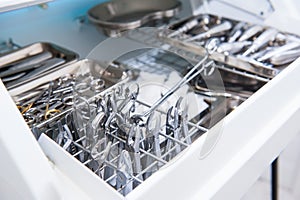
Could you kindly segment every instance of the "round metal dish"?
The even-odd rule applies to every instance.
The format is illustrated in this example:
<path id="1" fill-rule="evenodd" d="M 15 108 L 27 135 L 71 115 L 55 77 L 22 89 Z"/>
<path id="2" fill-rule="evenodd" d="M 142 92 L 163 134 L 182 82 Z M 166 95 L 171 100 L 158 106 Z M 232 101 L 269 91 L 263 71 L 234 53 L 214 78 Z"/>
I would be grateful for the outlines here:
<path id="1" fill-rule="evenodd" d="M 162 19 L 170 18 L 177 14 L 182 4 L 176 0 L 150 0 L 112 0 L 112 1 L 100 4 L 92 8 L 88 12 L 88 17 L 90 21 L 94 23 L 99 27 L 103 29 L 106 34 L 110 36 L 114 36 L 118 35 L 123 31 L 136 28 L 155 20 Z"/>

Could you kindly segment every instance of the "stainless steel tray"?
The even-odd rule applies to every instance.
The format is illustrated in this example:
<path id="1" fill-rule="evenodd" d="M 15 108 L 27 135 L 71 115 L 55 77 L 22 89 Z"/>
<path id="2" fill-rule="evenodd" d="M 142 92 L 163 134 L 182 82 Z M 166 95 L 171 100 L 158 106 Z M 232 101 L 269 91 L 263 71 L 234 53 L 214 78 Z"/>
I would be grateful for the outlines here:
<path id="1" fill-rule="evenodd" d="M 131 32 L 126 35 L 129 39 L 137 42 L 144 43 L 150 46 L 157 48 L 161 48 L 165 50 L 176 54 L 187 60 L 191 63 L 195 64 L 205 56 L 199 54 L 199 51 L 192 51 L 188 48 L 183 48 L 179 45 L 170 45 L 170 41 L 166 39 L 159 36 L 162 32 L 162 29 L 144 28 L 142 29 L 137 29 Z M 218 70 L 224 83 L 225 89 L 227 89 L 227 85 L 229 86 L 233 85 L 238 91 L 242 90 L 239 88 L 242 88 L 253 92 L 260 88 L 263 85 L 268 82 L 272 78 L 268 78 L 254 74 L 256 73 L 247 72 L 236 67 L 225 64 L 222 62 L 216 62 L 215 66 Z M 178 67 L 175 69 L 183 73 L 185 69 L 188 65 L 182 65 L 186 67 Z M 139 67 L 143 68 L 143 65 L 139 65 Z M 176 65 L 172 62 L 172 66 Z M 162 59 L 164 60 L 168 58 L 167 57 Z M 178 63 L 176 66 L 180 64 Z"/>
<path id="2" fill-rule="evenodd" d="M 75 94 L 74 89 L 77 83 L 79 87 L 80 81 L 86 76 L 96 83 L 101 85 L 96 91 L 92 91 L 92 88 L 86 85 L 85 92 L 81 94 L 82 97 L 89 98 L 94 96 L 95 94 L 107 89 L 120 82 L 126 80 L 129 76 L 123 69 L 110 65 L 105 69 L 95 61 L 86 59 L 85 60 L 81 60 L 68 65 L 63 66 L 56 70 L 48 73 L 44 76 L 35 79 L 22 85 L 9 90 L 10 94 L 18 107 L 29 127 L 43 124 L 58 117 L 62 116 L 71 111 L 74 100 L 75 102 L 74 96 Z M 54 112 L 46 117 L 46 112 L 52 109 Z M 50 93 L 49 87 L 51 90 L 51 95 Z M 54 104 L 58 105 L 53 107 Z M 101 82 L 97 81 L 101 79 Z M 45 106 L 48 104 L 48 108 Z"/>
<path id="3" fill-rule="evenodd" d="M 103 29 L 105 34 L 109 36 L 115 36 L 119 35 L 123 31 L 136 28 L 156 20 L 170 18 L 176 15 L 179 11 L 181 4 L 178 0 L 166 0 L 162 1 L 158 0 L 121 0 L 115 0 L 100 4 L 94 7 L 88 11 L 88 15 L 89 19 L 99 27 Z"/>
<path id="4" fill-rule="evenodd" d="M 203 55 L 207 54 L 207 45 L 211 40 L 215 38 L 219 38 L 225 42 L 226 42 L 231 34 L 237 31 L 233 29 L 240 23 L 244 23 L 238 21 L 213 15 L 203 14 L 205 15 L 194 16 L 174 23 L 170 25 L 168 30 L 164 30 L 163 33 L 159 34 L 166 42 L 170 44 L 192 52 L 196 54 Z M 245 47 L 241 51 L 237 53 L 219 52 L 215 51 L 211 53 L 210 57 L 215 60 L 219 62 L 227 64 L 234 67 L 239 70 L 247 72 L 266 78 L 272 78 L 277 75 L 287 64 L 279 65 L 270 64 L 270 60 L 266 60 L 262 62 L 255 58 L 251 56 L 242 56 L 242 53 L 246 52 L 249 48 Z M 296 36 L 278 31 L 276 40 L 280 40 L 276 43 L 271 41 L 265 45 L 262 49 L 264 50 L 270 48 L 277 48 L 281 46 L 290 42 L 300 43 L 300 39 Z M 204 33 L 211 28 L 224 22 L 228 22 L 231 23 L 232 27 L 224 31 L 219 33 L 219 35 L 209 35 L 201 40 L 188 41 L 189 39 L 196 35 L 200 32 L 200 33 Z M 196 25 L 192 28 L 188 30 L 178 34 L 174 37 L 170 37 L 170 35 L 192 20 L 198 20 L 198 25 Z M 256 34 L 248 40 L 252 42 L 258 38 L 259 34 L 268 29 L 274 29 L 270 27 L 262 27 L 262 30 L 257 34 Z M 245 23 L 244 24 L 245 27 L 249 27 L 254 26 L 253 24 Z M 204 23 L 205 17 L 208 21 Z M 290 60 L 291 63 L 294 60 Z"/>
<path id="5" fill-rule="evenodd" d="M 17 87 L 45 75 L 74 62 L 79 58 L 78 54 L 74 52 L 54 44 L 41 42 L 39 43 L 35 43 L 24 47 L 6 54 L 0 57 L 0 76 L 2 80 L 6 86 L 9 90 L 13 88 Z"/>

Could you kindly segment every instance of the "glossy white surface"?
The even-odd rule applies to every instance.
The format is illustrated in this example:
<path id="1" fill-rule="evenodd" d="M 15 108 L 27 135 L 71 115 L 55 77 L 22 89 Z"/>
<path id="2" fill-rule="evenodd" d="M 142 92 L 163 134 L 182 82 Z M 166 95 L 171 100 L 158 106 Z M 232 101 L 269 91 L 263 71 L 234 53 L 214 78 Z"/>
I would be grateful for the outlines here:
<path id="1" fill-rule="evenodd" d="M 46 136 L 42 135 L 39 140 L 39 144 L 40 144 L 46 156 L 50 159 L 54 166 L 54 171 L 58 174 L 63 174 L 64 177 L 60 179 L 61 181 L 59 184 L 64 191 L 63 195 L 64 199 L 98 199 L 103 198 L 107 199 L 120 200 L 124 197 L 121 195 L 86 167 L 80 163 L 77 159 L 74 158 L 53 141 Z M 72 189 L 69 185 L 65 185 L 64 182 L 68 182 L 72 184 L 70 185 L 77 188 L 76 190 L 72 190 Z"/>
<path id="2" fill-rule="evenodd" d="M 12 200 L 25 199 L 46 199 L 44 200 L 60 199 L 61 194 L 57 186 L 57 177 L 51 168 L 39 145 L 37 143 L 33 135 L 24 120 L 1 81 L 0 82 L 0 107 L 1 113 L 0 120 L 1 125 L 0 128 L 0 157 L 1 161 L 0 172 L 0 199 L 8 199 Z"/>
<path id="3" fill-rule="evenodd" d="M 12 0 L 1 0 L 0 5 L 0 12 L 5 12 L 13 10 L 18 9 L 25 7 L 31 6 L 44 3 L 51 1 L 52 0 L 20 0 L 16 1 Z"/>
<path id="4" fill-rule="evenodd" d="M 202 145 L 204 141 L 203 137 L 197 141 L 172 163 L 148 179 L 134 191 L 125 198 L 135 200 L 160 199 L 240 199 L 256 181 L 275 157 L 279 155 L 296 136 L 300 129 L 299 123 L 300 115 L 300 95 L 298 87 L 300 83 L 300 61 L 298 60 L 260 90 L 228 116 L 222 122 L 207 133 L 210 134 L 222 130 L 222 135 L 216 146 L 211 153 L 203 159 L 199 158 Z M 4 114 L 0 115 L 0 159 L 6 161 L 1 165 L 0 178 L 0 199 L 7 199 L 89 199 L 101 198 L 108 199 L 123 199 L 120 195 L 111 189 L 77 162 L 59 149 L 56 145 L 45 139 L 40 141 L 41 147 L 52 163 L 48 162 L 47 158 L 41 150 L 4 87 L 0 83 L 0 109 Z M 52 27 L 45 27 L 45 23 L 41 21 L 27 22 L 34 27 L 43 27 L 39 33 L 29 31 L 21 32 L 27 25 L 11 27 L 11 22 L 23 22 L 15 18 L 11 21 L 0 21 L 1 26 L 11 28 L 5 29 L 0 39 L 15 35 L 21 44 L 26 44 L 30 41 L 45 40 L 64 44 L 74 50 L 78 50 L 82 55 L 86 55 L 89 50 L 100 41 L 98 32 L 89 24 L 78 25 L 73 20 L 73 13 L 64 21 L 59 22 Z M 288 5 L 281 7 L 279 3 L 274 4 L 276 11 L 266 22 L 283 30 L 300 33 L 299 29 L 293 24 L 298 24 L 298 14 L 294 13 L 292 1 L 288 1 Z M 292 182 L 287 178 L 282 184 L 286 187 L 296 187 L 300 185 L 298 176 Z M 45 13 L 41 10 L 35 10 L 41 18 L 50 12 L 57 12 L 50 9 Z M 263 183 L 256 187 L 264 193 L 266 193 L 264 189 L 267 183 Z M 59 16 L 49 19 L 49 24 L 53 23 Z M 293 195 L 298 199 L 300 194 L 296 191 Z M 290 9 L 289 16 L 286 8 Z M 291 168 L 286 165 L 287 171 Z M 63 10 L 58 11 L 62 14 Z"/>

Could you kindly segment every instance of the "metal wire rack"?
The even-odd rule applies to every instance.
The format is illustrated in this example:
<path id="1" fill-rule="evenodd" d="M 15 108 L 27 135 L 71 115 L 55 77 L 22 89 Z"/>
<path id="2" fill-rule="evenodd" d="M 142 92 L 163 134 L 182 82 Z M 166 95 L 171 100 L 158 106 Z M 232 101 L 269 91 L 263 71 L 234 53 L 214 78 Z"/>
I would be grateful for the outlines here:
<path id="1" fill-rule="evenodd" d="M 162 124 L 159 129 L 158 136 L 159 134 L 159 143 L 161 152 L 161 156 L 157 155 L 153 147 L 147 149 L 144 144 L 148 137 L 144 138 L 139 141 L 139 155 L 141 162 L 141 171 L 132 170 L 133 173 L 128 175 L 126 182 L 120 187 L 117 182 L 121 180 L 120 169 L 118 165 L 122 151 L 127 151 L 131 157 L 134 157 L 135 152 L 128 149 L 126 147 L 127 142 L 125 138 L 117 134 L 117 130 L 112 131 L 110 134 L 111 138 L 106 137 L 101 140 L 102 151 L 98 152 L 100 157 L 107 153 L 106 145 L 112 140 L 110 152 L 106 160 L 103 160 L 101 166 L 91 155 L 91 145 L 86 146 L 87 142 L 87 139 L 85 135 L 78 137 L 78 134 L 74 128 L 71 135 L 75 136 L 70 145 L 70 149 L 66 149 L 71 153 L 71 155 L 81 161 L 86 166 L 119 192 L 124 195 L 126 195 L 132 190 L 157 171 L 186 148 L 194 141 L 208 130 L 201 125 L 201 121 L 196 122 L 190 121 L 188 123 L 188 135 L 184 135 L 180 134 L 178 138 L 174 138 L 174 136 L 168 135 L 166 132 L 166 124 Z M 59 131 L 59 127 L 53 127 L 53 124 L 48 124 L 47 128 L 51 128 L 47 131 L 46 129 L 45 133 L 53 138 L 57 138 Z M 142 106 L 146 108 L 152 107 L 144 102 L 137 101 L 138 106 Z M 166 118 L 167 113 L 161 112 L 158 113 Z M 171 142 L 171 147 L 167 149 L 167 142 Z M 127 187 L 132 184 L 133 186 Z M 48 131 L 51 130 L 51 133 Z"/>
<path id="2" fill-rule="evenodd" d="M 177 156 L 208 129 L 201 124 L 200 116 L 204 113 L 200 113 L 192 118 L 187 119 L 183 109 L 178 110 L 177 123 L 176 127 L 170 127 L 170 123 L 175 126 L 175 110 L 177 105 L 173 105 L 172 108 L 167 111 L 159 107 L 152 113 L 155 117 L 159 116 L 159 120 L 155 119 L 149 118 L 136 124 L 132 123 L 130 124 L 136 128 L 129 127 L 120 129 L 116 122 L 118 120 L 113 121 L 107 133 L 107 129 L 102 133 L 87 134 L 87 126 L 79 126 L 74 122 L 78 121 L 78 115 L 76 115 L 76 109 L 62 115 L 49 121 L 38 126 L 39 132 L 43 132 L 58 143 L 74 157 L 76 158 L 106 182 L 122 194 L 126 195 L 175 157 Z M 182 66 L 189 63 L 171 54 L 166 54 L 162 51 L 157 49 L 148 51 L 137 57 L 122 62 L 129 66 L 139 67 L 139 64 L 143 66 L 143 71 L 154 72 L 158 70 L 153 70 L 154 62 L 157 69 L 165 69 L 163 73 L 167 73 L 172 70 L 164 65 L 169 65 L 182 70 Z M 134 103 L 136 109 L 143 110 L 149 110 L 152 105 L 137 98 Z M 103 94 L 89 102 L 91 107 L 95 107 L 94 111 L 99 109 L 99 99 L 104 99 Z M 148 121 L 158 121 L 150 134 Z M 140 138 L 136 135 L 129 136 L 133 128 L 136 133 L 138 128 L 140 132 Z M 131 144 L 137 140 L 139 143 Z M 97 118 L 94 113 L 92 118 Z M 181 123 L 185 120 L 185 126 Z M 169 131 L 173 128 L 173 132 Z"/>

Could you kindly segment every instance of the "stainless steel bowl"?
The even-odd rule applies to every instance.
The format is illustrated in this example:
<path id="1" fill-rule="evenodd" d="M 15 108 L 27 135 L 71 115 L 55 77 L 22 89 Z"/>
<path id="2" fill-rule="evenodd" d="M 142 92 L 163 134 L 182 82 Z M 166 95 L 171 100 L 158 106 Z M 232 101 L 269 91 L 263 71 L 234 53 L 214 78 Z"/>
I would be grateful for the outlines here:
<path id="1" fill-rule="evenodd" d="M 155 20 L 162 19 L 171 18 L 179 12 L 181 5 L 180 1 L 174 0 L 135 0 L 115 0 L 100 4 L 92 8 L 88 12 L 88 17 L 91 22 L 95 23 L 98 27 L 103 29 L 104 33 L 110 36 L 115 36 L 119 35 L 124 31 L 136 28 Z"/>

